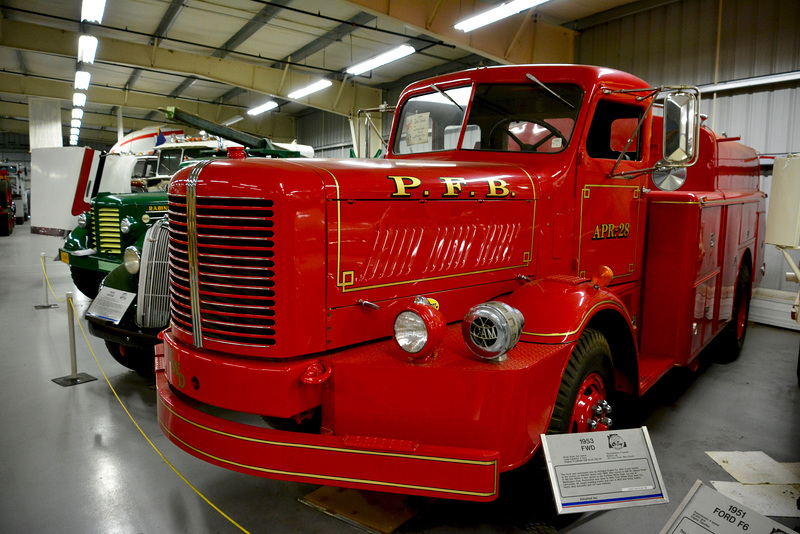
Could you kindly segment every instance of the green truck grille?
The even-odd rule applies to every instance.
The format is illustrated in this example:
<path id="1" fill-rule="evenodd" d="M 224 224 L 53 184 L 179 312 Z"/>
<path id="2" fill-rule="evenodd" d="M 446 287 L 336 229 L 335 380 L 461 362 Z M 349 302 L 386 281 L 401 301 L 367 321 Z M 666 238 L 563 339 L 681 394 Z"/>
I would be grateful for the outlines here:
<path id="1" fill-rule="evenodd" d="M 118 208 L 104 207 L 95 208 L 94 225 L 94 248 L 99 253 L 122 254 L 122 239 L 120 229 L 120 216 Z"/>

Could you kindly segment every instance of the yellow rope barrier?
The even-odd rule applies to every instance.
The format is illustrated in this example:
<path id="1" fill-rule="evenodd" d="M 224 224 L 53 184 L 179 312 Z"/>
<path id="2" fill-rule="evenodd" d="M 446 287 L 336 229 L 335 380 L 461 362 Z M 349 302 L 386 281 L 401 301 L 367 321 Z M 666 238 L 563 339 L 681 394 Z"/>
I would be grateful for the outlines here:
<path id="1" fill-rule="evenodd" d="M 46 282 L 49 289 L 55 299 L 60 302 L 65 302 L 65 300 L 58 298 L 51 285 L 49 279 L 47 275 L 45 266 L 44 261 L 44 256 L 40 256 L 40 263 L 41 263 Z"/>
<path id="2" fill-rule="evenodd" d="M 150 439 L 137 422 L 127 408 L 121 399 L 105 373 L 88 339 L 88 337 L 79 319 L 78 318 L 77 322 L 83 336 L 92 355 L 106 382 L 122 408 L 128 416 L 134 425 L 144 438 L 167 465 L 172 469 L 174 473 L 190 487 L 197 495 L 222 516 L 244 533 L 249 534 L 247 530 L 216 506 L 186 479 L 161 452 Z M 43 258 L 41 259 L 44 274 L 51 291 L 53 291 L 47 276 Z M 74 306 L 74 302 L 70 301 L 70 305 L 76 317 L 79 317 Z M 57 300 L 64 302 L 62 299 Z"/>

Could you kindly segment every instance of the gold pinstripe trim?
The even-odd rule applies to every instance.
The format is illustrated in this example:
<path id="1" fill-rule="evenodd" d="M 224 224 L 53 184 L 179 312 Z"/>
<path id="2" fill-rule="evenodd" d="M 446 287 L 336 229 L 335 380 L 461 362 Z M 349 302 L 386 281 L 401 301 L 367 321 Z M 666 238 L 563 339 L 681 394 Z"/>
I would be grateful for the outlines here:
<path id="1" fill-rule="evenodd" d="M 581 201 L 581 213 L 579 221 L 578 268 L 579 273 L 586 271 L 581 271 L 580 267 L 581 261 L 581 250 L 583 238 L 582 227 L 584 210 L 583 205 L 584 200 L 590 198 L 590 188 L 613 188 L 632 189 L 636 192 L 640 190 L 639 186 L 623 185 L 604 185 L 586 184 L 582 190 Z M 638 243 L 638 236 L 641 230 L 641 204 L 642 200 L 639 195 L 635 195 L 633 200 L 637 201 L 636 228 L 636 240 Z M 631 276 L 635 273 L 629 272 L 624 274 L 614 275 L 615 279 Z M 638 246 L 634 246 L 634 265 L 636 265 L 638 253 Z"/>
<path id="2" fill-rule="evenodd" d="M 328 169 L 309 164 L 308 166 L 321 170 L 329 174 L 334 181 L 336 189 L 337 217 L 337 270 L 336 285 L 345 293 L 411 284 L 420 282 L 431 281 L 495 272 L 528 267 L 533 258 L 534 248 L 535 228 L 537 201 L 535 183 L 530 174 L 521 167 L 513 166 L 523 171 L 530 181 L 533 194 L 532 201 L 534 205 L 531 232 L 531 248 L 523 254 L 523 260 L 522 264 L 506 267 L 431 277 L 427 277 L 390 283 L 349 288 L 355 284 L 355 273 L 351 271 L 342 272 L 341 261 L 341 249 L 342 245 L 341 234 L 341 203 L 340 188 L 336 176 Z"/>
<path id="3" fill-rule="evenodd" d="M 588 310 L 575 330 L 569 332 L 559 333 L 538 333 L 523 331 L 522 334 L 543 337 L 569 337 L 581 331 L 590 316 L 598 307 L 610 304 L 616 307 L 622 311 L 628 320 L 629 324 L 631 322 L 631 318 L 626 308 L 616 301 L 612 300 L 604 300 L 594 305 Z"/>
<path id="4" fill-rule="evenodd" d="M 278 470 L 238 463 L 233 461 L 218 457 L 188 444 L 174 434 L 159 420 L 162 429 L 172 438 L 199 454 L 220 462 L 238 467 L 266 473 L 292 476 L 296 476 L 343 482 L 359 483 L 378 486 L 393 487 L 398 487 L 436 492 L 475 496 L 490 496 L 497 493 L 497 479 L 498 467 L 497 460 L 485 461 L 429 457 L 425 456 L 373 451 L 367 451 L 291 443 L 277 442 L 233 434 L 206 427 L 182 417 L 161 401 L 159 396 L 159 402 L 172 414 L 179 419 L 205 431 L 241 440 L 268 445 L 331 451 L 335 452 L 414 459 L 481 466 L 494 466 L 494 489 L 490 492 L 477 492 L 394 483 L 363 479 L 342 477 Z"/>
<path id="5" fill-rule="evenodd" d="M 701 201 L 651 201 L 652 204 L 666 204 L 687 205 L 701 205 Z"/>

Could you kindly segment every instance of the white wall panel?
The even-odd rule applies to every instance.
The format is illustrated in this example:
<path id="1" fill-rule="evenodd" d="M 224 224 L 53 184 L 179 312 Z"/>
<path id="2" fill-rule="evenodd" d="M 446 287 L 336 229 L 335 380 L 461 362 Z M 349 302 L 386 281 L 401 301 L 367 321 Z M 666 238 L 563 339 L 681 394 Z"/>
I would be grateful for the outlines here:
<path id="1" fill-rule="evenodd" d="M 718 11 L 721 0 L 684 0 L 608 22 L 583 30 L 576 40 L 576 62 L 614 67 L 633 73 L 654 85 L 683 83 L 697 85 L 713 84 L 715 80 Z M 718 81 L 726 81 L 800 70 L 800 0 L 722 0 L 722 25 Z M 800 81 L 782 84 L 761 86 L 750 89 L 718 93 L 715 111 L 710 93 L 704 95 L 703 112 L 710 115 L 709 120 L 717 131 L 742 136 L 743 141 L 763 153 L 783 153 L 800 150 Z"/>

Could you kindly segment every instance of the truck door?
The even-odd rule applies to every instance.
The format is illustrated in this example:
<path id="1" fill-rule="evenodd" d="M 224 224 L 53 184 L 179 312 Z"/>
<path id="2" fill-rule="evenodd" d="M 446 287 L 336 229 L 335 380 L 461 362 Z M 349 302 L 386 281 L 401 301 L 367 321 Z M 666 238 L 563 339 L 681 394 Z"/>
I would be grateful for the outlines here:
<path id="1" fill-rule="evenodd" d="M 590 277 L 598 265 L 606 265 L 612 269 L 615 282 L 633 281 L 640 277 L 644 235 L 645 204 L 642 198 L 642 189 L 646 176 L 635 172 L 647 168 L 650 138 L 650 119 L 646 120 L 626 150 L 626 145 L 647 108 L 647 101 L 638 102 L 632 94 L 598 94 L 594 100 L 580 151 L 577 184 L 577 226 L 580 230 L 577 255 L 577 276 Z M 612 178 L 611 173 L 624 150 L 623 156 Z"/>

